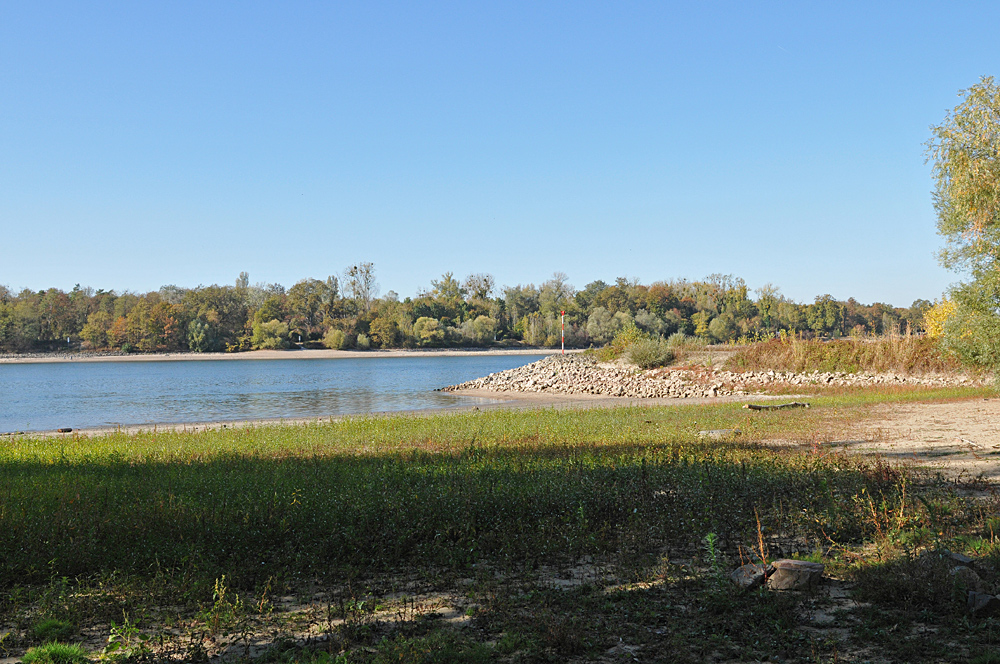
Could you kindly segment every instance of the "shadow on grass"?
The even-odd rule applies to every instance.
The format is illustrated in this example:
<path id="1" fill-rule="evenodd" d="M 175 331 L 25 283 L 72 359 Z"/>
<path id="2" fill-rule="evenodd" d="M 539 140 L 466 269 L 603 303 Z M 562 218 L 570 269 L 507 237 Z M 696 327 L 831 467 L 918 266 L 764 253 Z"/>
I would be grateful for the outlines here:
<path id="1" fill-rule="evenodd" d="M 166 571 L 209 582 L 225 573 L 233 584 L 248 585 L 284 575 L 322 577 L 378 571 L 402 565 L 455 567 L 486 560 L 499 565 L 524 565 L 610 550 L 637 556 L 698 541 L 709 531 L 731 546 L 756 540 L 756 513 L 769 533 L 836 538 L 839 542 L 858 541 L 876 529 L 862 494 L 881 507 L 902 504 L 900 475 L 872 460 L 774 451 L 751 444 L 668 444 L 515 446 L 442 453 L 413 452 L 273 457 L 218 456 L 205 461 L 11 462 L 0 464 L 0 547 L 4 552 L 0 576 L 3 586 L 115 572 L 149 576 Z"/>

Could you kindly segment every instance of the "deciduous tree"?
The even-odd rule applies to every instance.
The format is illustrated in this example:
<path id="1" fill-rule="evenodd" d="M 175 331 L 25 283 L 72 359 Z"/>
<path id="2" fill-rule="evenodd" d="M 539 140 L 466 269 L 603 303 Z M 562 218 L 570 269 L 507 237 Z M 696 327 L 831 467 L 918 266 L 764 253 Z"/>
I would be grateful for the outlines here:
<path id="1" fill-rule="evenodd" d="M 1000 88 L 991 77 L 983 77 L 979 83 L 959 93 L 963 101 L 947 114 L 943 124 L 932 127 L 933 137 L 927 144 L 928 159 L 932 162 L 935 181 L 934 202 L 938 217 L 937 227 L 946 244 L 939 256 L 944 267 L 969 275 L 972 279 L 954 288 L 951 295 L 958 309 L 945 326 L 945 341 L 966 360 L 992 366 L 1000 366 L 1000 233 Z"/>

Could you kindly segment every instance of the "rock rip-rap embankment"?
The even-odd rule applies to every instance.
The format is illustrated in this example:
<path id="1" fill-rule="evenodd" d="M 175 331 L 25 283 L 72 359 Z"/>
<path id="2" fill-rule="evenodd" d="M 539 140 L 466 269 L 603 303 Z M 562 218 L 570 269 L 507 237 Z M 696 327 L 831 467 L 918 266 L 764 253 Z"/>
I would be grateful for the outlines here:
<path id="1" fill-rule="evenodd" d="M 964 376 L 942 375 L 908 376 L 889 374 L 826 372 L 798 373 L 779 371 L 738 372 L 714 370 L 710 368 L 669 368 L 644 371 L 629 366 L 600 363 L 593 357 L 576 354 L 565 356 L 557 355 L 517 368 L 491 374 L 484 377 L 441 389 L 447 392 L 462 390 L 487 390 L 501 392 L 576 394 L 639 398 L 698 398 L 752 394 L 771 386 L 787 385 L 800 386 L 866 386 L 889 385 L 954 386 L 978 384 L 976 380 Z"/>

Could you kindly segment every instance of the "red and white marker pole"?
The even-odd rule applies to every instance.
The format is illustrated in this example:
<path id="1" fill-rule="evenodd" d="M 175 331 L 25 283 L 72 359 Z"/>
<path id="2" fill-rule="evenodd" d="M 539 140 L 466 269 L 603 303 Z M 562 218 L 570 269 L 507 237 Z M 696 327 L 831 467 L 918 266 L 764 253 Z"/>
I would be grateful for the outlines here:
<path id="1" fill-rule="evenodd" d="M 565 311 L 561 311 L 561 352 L 564 356 L 565 352 Z"/>

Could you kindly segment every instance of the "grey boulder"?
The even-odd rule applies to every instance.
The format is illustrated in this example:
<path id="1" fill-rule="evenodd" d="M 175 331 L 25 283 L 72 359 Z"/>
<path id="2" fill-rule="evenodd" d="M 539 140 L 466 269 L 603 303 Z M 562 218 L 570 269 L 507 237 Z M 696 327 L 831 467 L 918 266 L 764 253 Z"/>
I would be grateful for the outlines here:
<path id="1" fill-rule="evenodd" d="M 769 577 L 767 584 L 770 589 L 777 590 L 787 590 L 810 589 L 819 584 L 825 568 L 823 564 L 798 560 L 782 559 L 773 563 L 774 573 Z"/>

